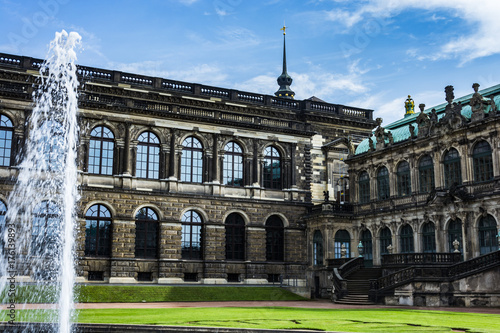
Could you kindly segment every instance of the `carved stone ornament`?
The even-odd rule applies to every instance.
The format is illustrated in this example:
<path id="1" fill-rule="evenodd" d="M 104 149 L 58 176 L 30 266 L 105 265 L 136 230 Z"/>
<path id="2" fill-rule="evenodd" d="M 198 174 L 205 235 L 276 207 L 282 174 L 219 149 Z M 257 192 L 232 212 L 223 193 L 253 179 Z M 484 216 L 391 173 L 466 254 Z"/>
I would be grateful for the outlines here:
<path id="1" fill-rule="evenodd" d="M 488 214 L 487 210 L 485 208 L 481 207 L 479 207 L 479 211 L 481 216 L 484 217 L 486 217 Z"/>
<path id="2" fill-rule="evenodd" d="M 371 137 L 368 139 L 369 145 L 369 149 L 370 151 L 374 151 L 375 149 L 373 141 Z"/>
<path id="3" fill-rule="evenodd" d="M 486 99 L 484 99 L 482 95 L 478 92 L 479 84 L 475 82 L 472 86 L 474 90 L 474 93 L 469 103 L 471 108 L 472 115 L 471 116 L 471 121 L 479 121 L 483 119 L 484 119 L 486 110 L 490 103 L 490 101 Z"/>
<path id="4" fill-rule="evenodd" d="M 345 244 L 342 243 L 341 248 L 341 258 L 346 258 L 347 250 Z"/>

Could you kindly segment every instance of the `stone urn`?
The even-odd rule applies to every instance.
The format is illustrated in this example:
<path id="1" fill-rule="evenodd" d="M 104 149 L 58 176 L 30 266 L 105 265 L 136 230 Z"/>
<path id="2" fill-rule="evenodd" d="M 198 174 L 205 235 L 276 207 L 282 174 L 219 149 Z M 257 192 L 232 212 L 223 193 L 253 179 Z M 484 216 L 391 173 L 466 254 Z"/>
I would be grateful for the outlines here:
<path id="1" fill-rule="evenodd" d="M 358 251 L 359 257 L 363 257 L 364 252 L 364 248 L 362 242 L 360 241 L 357 247 L 358 249 Z"/>

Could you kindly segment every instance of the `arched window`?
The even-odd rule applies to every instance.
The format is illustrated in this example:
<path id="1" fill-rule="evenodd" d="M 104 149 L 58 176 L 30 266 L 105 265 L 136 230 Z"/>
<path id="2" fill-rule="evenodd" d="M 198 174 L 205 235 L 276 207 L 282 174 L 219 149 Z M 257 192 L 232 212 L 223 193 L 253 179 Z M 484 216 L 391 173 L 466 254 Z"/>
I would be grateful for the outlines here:
<path id="1" fill-rule="evenodd" d="M 384 227 L 380 232 L 380 251 L 381 255 L 385 254 L 389 254 L 389 250 L 387 248 L 390 244 L 392 247 L 392 235 L 390 230 L 388 227 Z"/>
<path id="2" fill-rule="evenodd" d="M 400 235 L 400 252 L 403 253 L 413 253 L 414 251 L 414 247 L 413 230 L 411 226 L 407 224 L 401 228 Z"/>
<path id="3" fill-rule="evenodd" d="M 6 218 L 5 220 L 7 210 L 6 206 L 4 202 L 0 200 L 0 253 L 6 252 L 7 248 L 4 252 L 4 245 L 5 245 L 4 240 L 4 233 L 6 229 L 5 227 L 6 225 Z"/>
<path id="4" fill-rule="evenodd" d="M 281 175 L 282 171 L 281 160 L 281 156 L 279 152 L 276 148 L 272 146 L 268 146 L 265 150 L 264 167 L 263 173 L 264 181 L 264 187 L 271 189 L 282 189 L 282 177 Z"/>
<path id="5" fill-rule="evenodd" d="M 110 211 L 105 206 L 100 204 L 97 204 L 90 207 L 85 215 L 86 219 L 86 228 L 85 251 L 85 256 L 111 256 L 111 247 L 112 219 Z"/>
<path id="6" fill-rule="evenodd" d="M 136 231 L 135 238 L 135 257 L 140 258 L 158 258 L 158 238 L 159 224 L 157 215 L 153 209 L 145 207 L 140 209 L 135 216 Z"/>
<path id="7" fill-rule="evenodd" d="M 201 143 L 197 138 L 193 137 L 187 137 L 183 142 L 183 147 L 181 161 L 181 180 L 187 182 L 198 183 L 202 183 L 203 167 L 203 147 Z"/>
<path id="8" fill-rule="evenodd" d="M 280 217 L 273 215 L 268 218 L 266 222 L 266 257 L 267 261 L 284 261 L 284 232 L 283 223 Z"/>
<path id="9" fill-rule="evenodd" d="M 436 252 L 435 231 L 435 227 L 434 223 L 430 222 L 428 222 L 423 225 L 422 232 L 422 240 L 423 252 L 426 253 L 434 253 Z"/>
<path id="10" fill-rule="evenodd" d="M 480 142 L 476 144 L 473 150 L 473 160 L 474 182 L 484 182 L 493 179 L 492 151 L 490 146 L 488 142 L 484 141 L 480 141 Z"/>
<path id="11" fill-rule="evenodd" d="M 111 130 L 106 127 L 100 126 L 92 129 L 89 145 L 89 153 L 88 172 L 94 174 L 109 175 L 113 175 L 113 166 L 114 144 L 114 136 Z"/>
<path id="12" fill-rule="evenodd" d="M 10 119 L 4 115 L 0 115 L 0 166 L 10 166 L 11 164 L 12 143 L 13 133 L 13 125 Z"/>
<path id="13" fill-rule="evenodd" d="M 410 170 L 409 163 L 405 161 L 401 161 L 403 162 L 400 162 L 397 168 L 397 178 L 398 196 L 407 196 L 411 195 L 411 185 Z"/>
<path id="14" fill-rule="evenodd" d="M 444 170 L 445 188 L 450 188 L 454 184 L 461 185 L 462 181 L 460 161 L 460 156 L 457 150 L 452 147 L 444 156 L 443 162 L 444 166 Z"/>
<path id="15" fill-rule="evenodd" d="M 435 187 L 434 173 L 433 162 L 429 155 L 425 155 L 420 159 L 419 166 L 419 177 L 420 193 L 428 193 L 432 191 Z"/>
<path id="16" fill-rule="evenodd" d="M 227 185 L 236 186 L 243 186 L 243 152 L 241 146 L 234 142 L 230 142 L 225 145 L 225 150 L 223 166 L 223 184 Z"/>
<path id="17" fill-rule="evenodd" d="M 487 217 L 482 217 L 479 222 L 479 236 L 480 252 L 480 256 L 498 250 L 498 243 L 496 238 L 498 230 L 497 229 L 497 225 L 495 219 L 490 215 L 485 216 Z"/>
<path id="18" fill-rule="evenodd" d="M 227 218 L 225 223 L 226 245 L 226 260 L 245 260 L 245 223 L 241 215 L 235 213 L 231 213 Z"/>
<path id="19" fill-rule="evenodd" d="M 36 149 L 39 155 L 43 156 L 43 158 L 37 159 L 35 168 L 45 171 L 54 172 L 63 172 L 64 158 L 65 160 L 66 153 L 63 148 L 62 144 L 65 139 L 65 131 L 64 126 L 60 121 L 52 120 L 44 120 L 39 126 L 40 133 L 44 133 L 44 140 L 38 140 L 36 143 Z"/>
<path id="20" fill-rule="evenodd" d="M 370 231 L 371 230 L 366 229 L 361 232 L 361 242 L 363 246 L 363 256 L 365 260 L 369 261 L 373 259 L 372 240 L 372 235 Z"/>
<path id="21" fill-rule="evenodd" d="M 48 255 L 52 257 L 57 257 L 60 243 L 61 215 L 61 210 L 53 201 L 42 201 L 41 204 L 36 207 L 33 212 L 32 234 L 31 245 L 31 253 L 35 255 Z"/>
<path id="22" fill-rule="evenodd" d="M 315 266 L 319 266 L 323 265 L 323 256 L 324 258 L 323 249 L 323 237 L 321 231 L 317 230 L 314 232 L 313 239 L 313 263 Z"/>
<path id="23" fill-rule="evenodd" d="M 387 168 L 386 167 L 382 167 L 378 170 L 377 177 L 377 178 L 378 200 L 385 200 L 389 198 L 390 196 L 389 177 L 389 173 Z"/>
<path id="24" fill-rule="evenodd" d="M 160 142 L 158 137 L 154 133 L 150 132 L 143 132 L 138 139 L 137 149 L 136 172 L 136 176 L 140 178 L 159 179 L 160 159 Z"/>
<path id="25" fill-rule="evenodd" d="M 360 203 L 368 203 L 370 200 L 370 181 L 368 173 L 365 171 L 360 173 L 358 184 L 359 184 L 359 197 Z"/>
<path id="26" fill-rule="evenodd" d="M 345 230 L 338 230 L 335 235 L 334 248 L 335 254 L 335 258 L 341 258 L 342 256 L 341 249 L 342 251 L 342 245 L 344 245 L 346 250 L 346 257 L 349 258 L 350 256 L 350 237 L 349 233 Z"/>
<path id="27" fill-rule="evenodd" d="M 462 234 L 462 224 L 461 220 L 457 218 L 449 223 L 448 228 L 448 242 L 449 252 L 454 252 L 455 248 L 453 244 L 456 239 L 459 243 L 458 251 L 459 249 L 461 253 L 462 251 L 462 243 L 463 239 Z"/>
<path id="28" fill-rule="evenodd" d="M 181 220 L 182 224 L 182 232 L 181 251 L 183 259 L 202 259 L 202 233 L 203 221 L 200 215 L 196 212 L 191 210 L 184 213 Z"/>

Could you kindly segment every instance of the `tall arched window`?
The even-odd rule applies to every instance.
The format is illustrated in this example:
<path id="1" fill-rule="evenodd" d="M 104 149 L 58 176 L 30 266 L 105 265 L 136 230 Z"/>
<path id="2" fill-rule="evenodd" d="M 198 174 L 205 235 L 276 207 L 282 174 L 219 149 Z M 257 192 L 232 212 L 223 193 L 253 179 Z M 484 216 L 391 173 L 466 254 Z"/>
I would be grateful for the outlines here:
<path id="1" fill-rule="evenodd" d="M 411 226 L 407 224 L 401 228 L 400 235 L 400 252 L 403 253 L 413 253 L 414 251 L 414 245 L 413 230 Z"/>
<path id="2" fill-rule="evenodd" d="M 405 161 L 403 161 L 398 164 L 397 171 L 397 180 L 398 196 L 407 196 L 411 195 L 411 185 L 410 170 L 409 163 Z"/>
<path id="3" fill-rule="evenodd" d="M 281 156 L 279 152 L 276 148 L 272 146 L 268 146 L 265 150 L 264 165 L 263 173 L 264 181 L 264 187 L 272 189 L 282 189 L 282 175 Z"/>
<path id="4" fill-rule="evenodd" d="M 238 186 L 243 186 L 243 152 L 241 146 L 234 142 L 230 142 L 226 144 L 225 149 L 223 168 L 223 182 L 225 185 Z"/>
<path id="5" fill-rule="evenodd" d="M 370 231 L 371 230 L 366 229 L 361 232 L 361 242 L 363 246 L 363 256 L 366 261 L 370 261 L 373 259 L 372 240 L 372 235 Z"/>
<path id="6" fill-rule="evenodd" d="M 313 237 L 313 263 L 316 267 L 317 266 L 323 265 L 323 256 L 324 258 L 323 249 L 323 238 L 322 234 L 320 230 L 315 230 Z"/>
<path id="7" fill-rule="evenodd" d="M 434 173 L 433 163 L 432 159 L 429 155 L 425 155 L 420 159 L 419 164 L 419 185 L 420 193 L 428 193 L 433 190 L 435 186 Z"/>
<path id="8" fill-rule="evenodd" d="M 479 234 L 480 254 L 483 255 L 498 250 L 498 243 L 496 238 L 498 230 L 497 229 L 497 225 L 495 219 L 490 215 L 485 216 L 487 217 L 482 217 L 479 222 Z"/>
<path id="9" fill-rule="evenodd" d="M 106 127 L 100 126 L 92 129 L 89 145 L 89 153 L 88 172 L 94 174 L 109 175 L 113 175 L 113 166 L 114 144 L 114 136 L 111 130 Z"/>
<path id="10" fill-rule="evenodd" d="M 381 200 L 385 200 L 389 198 L 390 196 L 389 177 L 389 173 L 387 168 L 386 167 L 382 167 L 378 170 L 377 175 L 377 179 L 378 199 Z"/>
<path id="11" fill-rule="evenodd" d="M 435 230 L 435 226 L 433 222 L 428 222 L 423 225 L 422 232 L 422 240 L 423 252 L 426 253 L 432 253 L 436 252 Z"/>
<path id="12" fill-rule="evenodd" d="M 111 247 L 112 219 L 110 211 L 105 206 L 100 204 L 97 204 L 90 207 L 85 215 L 86 219 L 86 228 L 85 251 L 85 256 L 111 256 Z"/>
<path id="13" fill-rule="evenodd" d="M 42 201 L 41 204 L 36 207 L 33 212 L 32 234 L 31 245 L 31 253 L 38 255 L 49 255 L 57 258 L 60 243 L 61 211 L 59 207 L 52 201 Z"/>
<path id="14" fill-rule="evenodd" d="M 462 181 L 460 161 L 460 156 L 457 150 L 452 148 L 447 152 L 445 153 L 443 161 L 444 166 L 444 170 L 445 188 L 450 188 L 454 184 L 461 185 Z"/>
<path id="15" fill-rule="evenodd" d="M 448 244 L 449 252 L 454 252 L 455 249 L 453 244 L 456 239 L 459 242 L 458 247 L 458 251 L 459 249 L 461 253 L 462 251 L 462 243 L 463 239 L 462 232 L 462 224 L 461 220 L 457 218 L 449 223 L 448 228 Z"/>
<path id="16" fill-rule="evenodd" d="M 184 213 L 181 220 L 182 224 L 182 232 L 181 251 L 183 259 L 202 259 L 202 233 L 203 221 L 200 215 L 196 212 L 191 210 Z"/>
<path id="17" fill-rule="evenodd" d="M 381 255 L 385 254 L 389 254 L 389 250 L 387 248 L 390 244 L 392 247 L 392 234 L 389 228 L 388 227 L 384 227 L 380 232 L 380 251 Z"/>
<path id="18" fill-rule="evenodd" d="M 359 197 L 360 203 L 368 203 L 370 200 L 370 181 L 368 173 L 365 171 L 360 173 L 358 184 L 359 184 Z"/>
<path id="19" fill-rule="evenodd" d="M 183 147 L 181 161 L 181 180 L 186 182 L 199 183 L 203 182 L 203 147 L 201 143 L 197 138 L 193 137 L 187 137 L 183 142 Z"/>
<path id="20" fill-rule="evenodd" d="M 62 146 L 62 143 L 65 138 L 65 131 L 64 126 L 60 121 L 54 120 L 44 120 L 39 127 L 41 133 L 44 133 L 44 140 L 38 140 L 36 151 L 44 157 L 37 159 L 35 168 L 45 171 L 56 172 L 63 172 L 64 161 L 66 154 Z"/>
<path id="21" fill-rule="evenodd" d="M 273 215 L 268 218 L 266 222 L 266 257 L 267 261 L 284 261 L 284 232 L 283 223 L 280 217 Z"/>
<path id="22" fill-rule="evenodd" d="M 474 182 L 484 182 L 493 179 L 492 151 L 490 146 L 488 142 L 484 141 L 481 141 L 475 145 L 473 151 L 473 160 Z"/>
<path id="23" fill-rule="evenodd" d="M 11 121 L 8 117 L 4 115 L 0 115 L 0 166 L 10 166 L 11 164 L 12 143 L 13 133 L 13 125 Z"/>
<path id="24" fill-rule="evenodd" d="M 236 213 L 231 213 L 227 218 L 225 223 L 226 245 L 226 260 L 245 260 L 245 223 L 241 215 Z"/>
<path id="25" fill-rule="evenodd" d="M 136 230 L 135 239 L 135 257 L 140 258 L 158 258 L 158 236 L 159 226 L 158 217 L 154 210 L 150 208 L 144 207 L 138 211 L 135 217 Z"/>
<path id="26" fill-rule="evenodd" d="M 158 137 L 154 133 L 150 132 L 143 132 L 138 139 L 137 151 L 136 170 L 136 176 L 140 178 L 159 179 L 160 159 L 160 142 Z"/>
<path id="27" fill-rule="evenodd" d="M 350 256 L 350 237 L 349 233 L 345 230 L 338 230 L 335 235 L 334 248 L 334 252 L 335 258 L 341 258 L 342 256 L 341 249 L 342 251 L 342 245 L 344 245 L 346 250 L 346 257 L 349 258 Z"/>

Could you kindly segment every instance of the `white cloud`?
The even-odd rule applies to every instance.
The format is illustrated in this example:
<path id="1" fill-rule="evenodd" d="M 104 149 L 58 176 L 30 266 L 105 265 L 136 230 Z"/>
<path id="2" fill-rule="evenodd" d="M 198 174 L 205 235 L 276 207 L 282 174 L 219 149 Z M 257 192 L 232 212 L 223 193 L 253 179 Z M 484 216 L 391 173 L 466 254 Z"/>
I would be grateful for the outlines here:
<path id="1" fill-rule="evenodd" d="M 368 89 L 362 80 L 361 75 L 369 70 L 361 70 L 357 68 L 357 64 L 353 64 L 350 68 L 348 74 L 339 74 L 326 72 L 319 67 L 314 68 L 307 72 L 288 72 L 294 81 L 290 87 L 295 93 L 295 98 L 299 100 L 306 99 L 312 96 L 315 96 L 328 102 L 336 103 L 333 96 L 347 95 L 356 95 L 368 92 Z M 277 83 L 277 75 L 266 74 L 257 76 L 240 84 L 236 84 L 235 88 L 241 90 L 271 95 L 280 88 Z"/>
<path id="2" fill-rule="evenodd" d="M 327 19 L 343 24 L 347 28 L 352 28 L 358 23 L 367 21 L 370 17 L 379 18 L 388 18 L 396 16 L 404 11 L 419 9 L 429 11 L 429 20 L 441 20 L 442 18 L 431 11 L 441 10 L 448 11 L 453 15 L 467 22 L 471 28 L 470 34 L 459 37 L 444 44 L 439 50 L 435 50 L 428 58 L 432 60 L 454 57 L 459 58 L 462 64 L 474 59 L 500 53 L 500 40 L 496 36 L 500 30 L 500 2 L 496 0 L 484 0 L 479 3 L 469 0 L 385 0 L 368 0 L 363 6 L 354 11 L 334 10 L 327 12 Z"/>
<path id="3" fill-rule="evenodd" d="M 374 109 L 374 118 L 383 118 L 383 126 L 386 126 L 394 122 L 403 118 L 405 113 L 404 103 L 408 96 L 409 95 L 401 95 L 395 98 L 391 96 L 390 98 L 387 92 L 382 92 L 375 94 L 366 94 L 354 100 L 350 101 L 349 105 L 354 105 L 358 107 L 370 109 Z M 419 112 L 418 104 L 425 104 L 427 109 L 436 106 L 445 102 L 444 97 L 445 97 L 444 90 L 442 91 L 426 91 L 420 92 L 414 95 L 410 93 L 415 104 L 415 112 Z M 465 95 L 467 93 L 456 92 L 457 97 Z"/>
<path id="4" fill-rule="evenodd" d="M 199 1 L 197 0 L 176 0 L 180 3 L 184 5 L 190 6 L 191 5 Z"/>
<path id="5" fill-rule="evenodd" d="M 217 15 L 221 17 L 227 16 L 228 14 L 229 13 L 225 10 L 218 8 L 215 9 Z"/>

